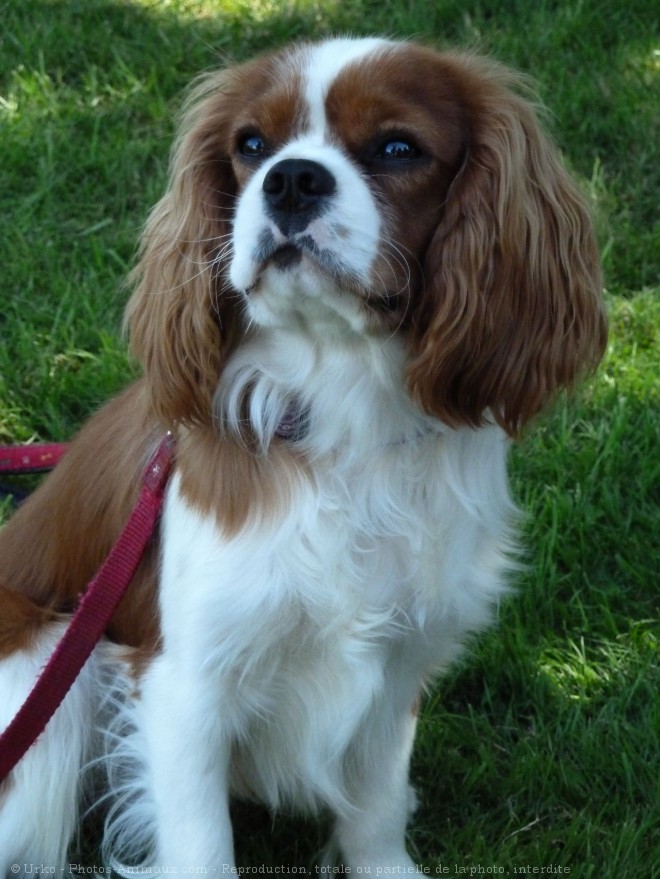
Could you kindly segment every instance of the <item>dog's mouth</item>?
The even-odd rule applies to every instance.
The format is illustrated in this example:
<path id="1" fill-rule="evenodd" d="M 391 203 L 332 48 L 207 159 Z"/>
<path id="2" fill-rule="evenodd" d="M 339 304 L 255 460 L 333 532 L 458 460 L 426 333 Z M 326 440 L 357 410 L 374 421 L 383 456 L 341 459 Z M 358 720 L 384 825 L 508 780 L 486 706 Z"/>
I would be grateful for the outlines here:
<path id="1" fill-rule="evenodd" d="M 261 277 L 267 269 L 271 268 L 284 273 L 300 269 L 313 274 L 324 275 L 336 282 L 338 286 L 349 289 L 357 282 L 352 271 L 333 250 L 319 246 L 312 235 L 303 233 L 283 242 L 277 241 L 270 231 L 266 231 L 260 238 L 254 257 L 257 278 Z"/>
<path id="2" fill-rule="evenodd" d="M 291 269 L 301 263 L 303 256 L 303 252 L 300 247 L 292 243 L 288 243 L 278 247 L 266 261 L 266 264 L 272 265 L 279 270 L 286 271 Z"/>
<path id="3" fill-rule="evenodd" d="M 361 333 L 367 327 L 377 330 L 399 327 L 405 315 L 407 296 L 397 289 L 372 293 L 368 281 L 346 262 L 334 246 L 328 247 L 320 245 L 309 230 L 287 237 L 274 235 L 269 228 L 262 231 L 257 244 L 251 255 L 250 282 L 240 288 L 247 301 L 251 301 L 251 317 L 256 323 L 293 318 L 318 320 L 325 313 L 342 317 L 353 327 L 359 326 Z"/>
<path id="4" fill-rule="evenodd" d="M 270 266 L 282 271 L 289 271 L 301 265 L 305 257 L 305 262 L 327 271 L 327 265 L 330 261 L 328 253 L 320 248 L 310 235 L 298 235 L 293 239 L 288 239 L 284 241 L 277 241 L 270 233 L 266 233 L 260 241 L 256 254 L 256 260 L 260 273 Z"/>

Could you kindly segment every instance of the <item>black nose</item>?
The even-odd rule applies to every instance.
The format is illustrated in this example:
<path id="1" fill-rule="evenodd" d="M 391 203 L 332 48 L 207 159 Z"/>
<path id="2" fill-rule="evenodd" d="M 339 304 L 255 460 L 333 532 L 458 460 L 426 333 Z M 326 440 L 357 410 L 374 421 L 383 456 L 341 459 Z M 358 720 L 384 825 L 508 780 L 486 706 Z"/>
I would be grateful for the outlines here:
<path id="1" fill-rule="evenodd" d="M 268 213 L 283 234 L 287 236 L 303 231 L 311 220 L 323 213 L 336 189 L 336 181 L 333 175 L 322 165 L 314 161 L 302 159 L 286 159 L 276 163 L 267 173 L 262 185 Z"/>

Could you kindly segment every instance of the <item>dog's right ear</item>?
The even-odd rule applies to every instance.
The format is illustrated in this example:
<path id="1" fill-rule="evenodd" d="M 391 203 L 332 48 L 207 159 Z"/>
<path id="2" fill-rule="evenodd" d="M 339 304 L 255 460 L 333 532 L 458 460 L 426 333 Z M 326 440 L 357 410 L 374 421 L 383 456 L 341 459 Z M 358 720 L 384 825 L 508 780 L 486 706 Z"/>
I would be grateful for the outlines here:
<path id="1" fill-rule="evenodd" d="M 138 262 L 128 281 L 135 289 L 128 304 L 125 319 L 131 350 L 143 367 L 153 413 L 165 424 L 211 422 L 212 399 L 224 362 L 237 334 L 239 318 L 236 297 L 224 290 L 224 256 L 230 247 L 230 224 L 237 187 L 227 146 L 227 130 L 232 118 L 232 90 L 225 87 L 231 73 L 220 72 L 203 77 L 187 102 L 172 155 L 168 190 L 150 213 L 142 238 Z"/>

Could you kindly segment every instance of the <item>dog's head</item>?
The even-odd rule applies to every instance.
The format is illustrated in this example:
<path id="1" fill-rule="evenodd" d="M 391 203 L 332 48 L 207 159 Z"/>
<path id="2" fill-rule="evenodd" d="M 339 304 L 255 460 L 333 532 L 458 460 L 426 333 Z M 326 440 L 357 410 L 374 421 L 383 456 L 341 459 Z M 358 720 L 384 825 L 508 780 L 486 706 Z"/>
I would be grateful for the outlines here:
<path id="1" fill-rule="evenodd" d="M 601 358 L 606 334 L 598 257 L 591 223 L 583 200 L 542 130 L 520 78 L 492 62 L 469 55 L 436 52 L 410 43 L 343 39 L 295 47 L 204 78 L 190 97 L 173 155 L 170 187 L 148 220 L 128 314 L 133 349 L 144 366 L 155 412 L 165 421 L 211 421 L 212 399 L 225 361 L 250 325 L 289 328 L 326 337 L 401 333 L 407 353 L 409 392 L 423 410 L 454 426 L 480 424 L 487 410 L 512 435 L 562 386 L 568 386 Z"/>

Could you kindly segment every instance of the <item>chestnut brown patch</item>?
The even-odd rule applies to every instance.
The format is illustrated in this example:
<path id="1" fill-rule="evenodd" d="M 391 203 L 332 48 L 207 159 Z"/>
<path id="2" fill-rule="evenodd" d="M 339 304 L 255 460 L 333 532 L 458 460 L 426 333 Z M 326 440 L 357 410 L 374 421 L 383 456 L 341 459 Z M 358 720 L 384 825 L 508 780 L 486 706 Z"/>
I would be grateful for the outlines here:
<path id="1" fill-rule="evenodd" d="M 238 440 L 228 437 L 219 437 L 215 429 L 199 427 L 182 432 L 178 443 L 177 464 L 181 479 L 181 491 L 183 496 L 200 514 L 213 516 L 222 531 L 231 537 L 247 525 L 262 522 L 287 510 L 306 473 L 305 459 L 285 441 L 274 441 L 264 455 L 256 454 Z"/>
<path id="2" fill-rule="evenodd" d="M 14 515 L 0 533 L 0 616 L 4 649 L 9 651 L 21 646 L 43 624 L 73 610 L 82 594 L 113 546 L 131 512 L 140 489 L 143 469 L 158 441 L 160 428 L 148 419 L 144 384 L 139 382 L 117 397 L 88 422 L 56 469 Z M 156 642 L 158 623 L 155 597 L 157 548 L 153 544 L 148 550 L 110 625 L 110 635 L 122 643 L 137 645 Z M 21 633 L 21 622 L 29 634 Z"/>

